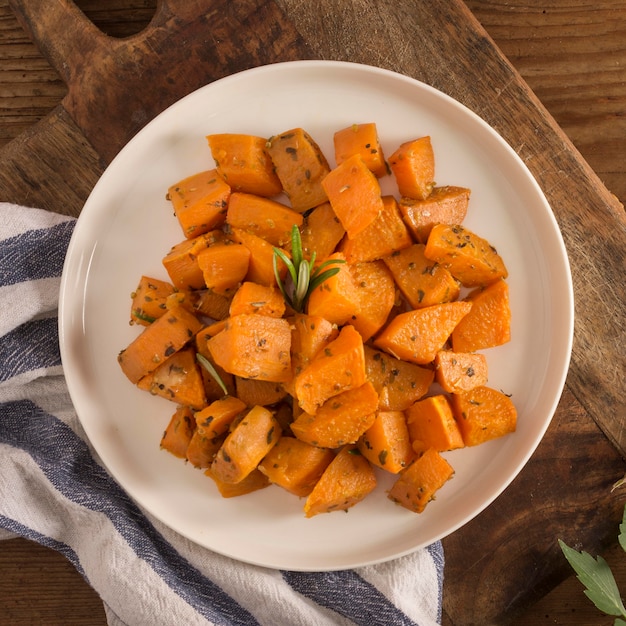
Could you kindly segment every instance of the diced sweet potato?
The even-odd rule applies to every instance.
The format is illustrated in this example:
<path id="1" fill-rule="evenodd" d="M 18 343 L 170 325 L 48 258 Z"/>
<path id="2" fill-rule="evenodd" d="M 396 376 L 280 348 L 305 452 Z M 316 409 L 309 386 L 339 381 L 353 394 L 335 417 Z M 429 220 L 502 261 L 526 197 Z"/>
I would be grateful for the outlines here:
<path id="1" fill-rule="evenodd" d="M 281 401 L 288 395 L 283 383 L 274 382 L 240 377 L 235 377 L 235 381 L 237 397 L 250 407 L 257 405 L 266 406 L 275 404 Z"/>
<path id="2" fill-rule="evenodd" d="M 267 149 L 274 164 L 276 173 L 280 181 L 293 209 L 302 213 L 327 201 L 327 196 L 321 184 L 322 180 L 330 170 L 327 160 L 317 144 L 309 134 L 301 128 L 296 128 L 272 137 L 267 141 Z"/>
<path id="3" fill-rule="evenodd" d="M 379 179 L 388 173 L 387 166 L 375 123 L 353 124 L 336 132 L 333 137 L 335 157 L 337 166 L 355 154 L 359 154 L 367 166 Z"/>
<path id="4" fill-rule="evenodd" d="M 335 214 L 329 202 L 325 202 L 312 210 L 306 217 L 305 221 L 301 229 L 301 242 L 304 258 L 311 259 L 314 252 L 317 260 L 324 259 L 333 253 L 345 234 L 345 229 Z"/>
<path id="5" fill-rule="evenodd" d="M 502 259 L 492 245 L 486 240 L 460 225 L 437 224 L 433 227 L 429 236 L 424 253 L 426 257 L 444 266 L 466 287 L 474 287 L 486 285 L 508 276 L 508 272 Z"/>
<path id="6" fill-rule="evenodd" d="M 424 199 L 428 197 L 435 185 L 434 179 L 435 175 L 435 160 L 430 136 L 420 138 L 402 143 L 398 148 L 389 158 L 389 165 L 394 176 L 401 196 L 418 199 Z"/>
<path id="7" fill-rule="evenodd" d="M 431 448 L 441 452 L 464 447 L 464 442 L 454 417 L 448 398 L 444 395 L 438 394 L 418 401 L 406 410 L 407 426 L 413 450 L 419 454 Z"/>
<path id="8" fill-rule="evenodd" d="M 338 269 L 337 273 L 323 282 L 309 294 L 307 310 L 309 315 L 322 317 L 339 326 L 344 324 L 354 316 L 359 313 L 360 299 L 355 283 L 350 266 L 344 262 L 331 266 Z M 343 255 L 337 251 L 327 259 L 345 261 Z"/>
<path id="9" fill-rule="evenodd" d="M 169 310 L 167 314 L 161 317 L 144 329 L 140 335 L 133 340 L 129 346 L 121 351 L 118 356 L 118 361 L 122 370 L 132 383 L 136 384 L 142 378 L 154 370 L 162 363 L 189 342 L 202 327 L 202 323 L 191 313 L 181 306 Z"/>
<path id="10" fill-rule="evenodd" d="M 271 484 L 268 478 L 256 468 L 240 481 L 236 483 L 225 481 L 216 476 L 211 466 L 205 470 L 205 474 L 213 480 L 220 494 L 224 498 L 229 498 L 242 496 L 267 487 Z"/>
<path id="11" fill-rule="evenodd" d="M 499 391 L 486 386 L 482 386 L 460 394 L 454 394 L 450 397 L 454 415 L 466 446 L 474 446 L 493 439 L 501 437 L 516 430 L 517 416 L 517 411 L 510 397 Z"/>
<path id="12" fill-rule="evenodd" d="M 351 326 L 343 326 L 337 338 L 324 347 L 295 378 L 295 389 L 296 399 L 300 407 L 309 414 L 314 414 L 321 405 L 333 396 L 352 388 L 359 387 L 366 381 L 364 352 L 362 339 L 359 333 Z"/>
<path id="13" fill-rule="evenodd" d="M 320 351 L 338 336 L 339 332 L 336 326 L 324 318 L 305 314 L 296 314 L 289 319 L 292 329 L 291 357 L 294 377 L 300 373 Z"/>
<path id="14" fill-rule="evenodd" d="M 255 313 L 280 318 L 285 312 L 285 303 L 282 294 L 272 286 L 262 285 L 248 281 L 243 282 L 235 293 L 230 304 L 229 311 L 231 316 L 242 314 L 250 314 Z"/>
<path id="15" fill-rule="evenodd" d="M 455 474 L 452 466 L 435 450 L 431 449 L 426 451 L 407 468 L 400 475 L 388 493 L 389 499 L 409 510 L 418 513 L 423 512 L 427 504 L 435 498 L 435 493 Z"/>
<path id="16" fill-rule="evenodd" d="M 322 180 L 322 184 L 335 214 L 345 229 L 348 237 L 352 238 L 367 228 L 384 209 L 379 182 L 376 176 L 372 173 L 359 155 L 353 155 L 335 168 Z"/>
<path id="17" fill-rule="evenodd" d="M 461 393 L 486 384 L 488 377 L 487 357 L 481 353 L 462 353 L 449 350 L 438 351 L 435 361 L 435 378 L 444 391 L 451 393 Z"/>
<path id="18" fill-rule="evenodd" d="M 195 413 L 195 419 L 198 431 L 210 438 L 215 438 L 225 434 L 229 429 L 236 417 L 246 409 L 246 404 L 240 399 L 234 396 L 228 395 L 212 402 L 201 410 Z"/>
<path id="19" fill-rule="evenodd" d="M 305 516 L 310 518 L 318 514 L 327 513 L 339 510 L 345 511 L 352 507 L 362 500 L 375 489 L 377 483 L 375 474 L 371 465 L 367 459 L 361 455 L 357 448 L 353 446 L 345 446 L 338 453 L 326 469 L 305 502 L 304 508 Z"/>
<path id="20" fill-rule="evenodd" d="M 470 195 L 470 190 L 466 188 L 453 186 L 444 186 L 442 187 L 434 187 L 428 197 L 422 200 L 404 197 L 399 199 L 399 208 L 405 223 L 418 243 L 426 243 L 433 226 L 437 224 L 461 224 L 464 220 L 467 213 Z"/>
<path id="21" fill-rule="evenodd" d="M 435 375 L 432 370 L 396 358 L 384 352 L 365 346 L 364 350 L 367 379 L 371 381 L 379 396 L 379 409 L 385 411 L 403 411 L 427 393 Z"/>
<path id="22" fill-rule="evenodd" d="M 163 434 L 160 445 L 162 449 L 166 450 L 178 458 L 186 458 L 187 449 L 195 430 L 195 422 L 192 410 L 188 407 L 179 406 L 171 418 Z"/>
<path id="23" fill-rule="evenodd" d="M 223 369 L 213 360 L 207 344 L 208 340 L 215 335 L 211 331 L 211 326 L 204 328 L 196 334 L 195 343 L 197 353 L 209 361 L 226 387 L 229 395 L 235 395 L 235 387 L 234 376 Z M 224 391 L 212 374 L 203 367 L 201 367 L 201 371 L 206 395 L 208 403 L 221 399 L 224 395 Z"/>
<path id="24" fill-rule="evenodd" d="M 205 285 L 214 292 L 222 295 L 233 293 L 245 278 L 248 272 L 251 253 L 248 248 L 242 245 L 228 241 L 214 243 L 200 252 L 197 257 L 198 264 L 203 274 Z"/>
<path id="25" fill-rule="evenodd" d="M 328 449 L 323 449 L 304 442 L 294 437 L 283 436 L 264 458 L 259 465 L 259 470 L 269 478 L 270 482 L 279 486 L 297 496 L 304 497 L 309 495 L 325 470 L 334 458 L 334 453 Z"/>
<path id="26" fill-rule="evenodd" d="M 261 238 L 275 246 L 283 247 L 290 243 L 293 225 L 300 227 L 304 221 L 301 214 L 288 207 L 274 200 L 252 194 L 240 193 L 232 193 L 229 200 L 226 221 L 231 227 L 247 231 Z"/>
<path id="27" fill-rule="evenodd" d="M 414 457 L 404 412 L 400 411 L 378 411 L 373 424 L 361 437 L 358 442 L 358 448 L 364 456 L 373 464 L 391 473 L 397 474 L 410 464 Z"/>
<path id="28" fill-rule="evenodd" d="M 142 378 L 137 384 L 139 388 L 176 403 L 198 409 L 204 407 L 207 401 L 201 372 L 195 357 L 195 350 L 191 348 L 183 348 L 168 358 L 153 371 Z"/>
<path id="29" fill-rule="evenodd" d="M 337 448 L 349 443 L 356 443 L 359 438 L 372 424 L 375 418 L 378 405 L 378 396 L 371 383 L 368 381 L 359 387 L 347 390 L 330 398 L 318 409 L 314 415 L 303 413 L 297 417 L 291 425 L 292 432 L 299 439 L 313 445 L 325 448 Z"/>
<path id="30" fill-rule="evenodd" d="M 265 240 L 258 236 L 241 229 L 233 228 L 232 233 L 233 238 L 247 248 L 250 252 L 248 271 L 245 277 L 246 281 L 253 282 L 268 286 L 276 286 L 276 280 L 274 270 L 274 246 Z M 287 272 L 287 268 L 282 262 L 279 266 L 279 273 L 283 280 Z M 287 254 L 286 250 L 282 251 Z"/>
<path id="31" fill-rule="evenodd" d="M 130 318 L 131 322 L 145 326 L 149 325 L 164 314 L 167 310 L 167 305 L 168 297 L 179 292 L 170 282 L 143 275 L 140 278 L 137 288 L 131 294 L 132 302 L 130 312 Z M 184 302 L 188 294 L 184 292 L 180 292 L 180 305 Z"/>
<path id="32" fill-rule="evenodd" d="M 218 437 L 209 437 L 196 428 L 187 448 L 186 453 L 186 457 L 187 461 L 197 468 L 201 469 L 205 469 L 209 468 L 219 449 L 223 443 L 225 435 Z"/>
<path id="33" fill-rule="evenodd" d="M 275 382 L 286 382 L 292 377 L 290 356 L 291 332 L 288 321 L 283 318 L 277 318 L 256 314 L 242 314 L 227 319 L 225 329 L 207 341 L 208 348 L 215 363 L 231 374 L 242 377 Z"/>
<path id="34" fill-rule="evenodd" d="M 458 301 L 418 309 L 399 314 L 387 325 L 374 341 L 374 345 L 401 359 L 418 364 L 426 364 L 433 361 L 438 351 L 442 349 L 454 329 L 459 322 L 470 310 L 472 306 L 470 302 Z"/>
<path id="35" fill-rule="evenodd" d="M 508 284 L 503 280 L 497 280 L 489 286 L 473 290 L 465 299 L 473 304 L 470 313 L 459 324 L 452 333 L 452 345 L 455 350 L 463 352 L 471 352 L 501 345 L 511 340 L 511 312 L 509 302 L 509 291 Z"/>
<path id="36" fill-rule="evenodd" d="M 282 186 L 274 170 L 274 166 L 266 148 L 267 139 L 247 134 L 231 133 L 209 134 L 206 138 L 218 171 L 229 185 L 233 191 L 249 193 L 267 197 L 278 195 L 282 190 Z"/>
<path id="37" fill-rule="evenodd" d="M 413 243 L 410 234 L 401 217 L 396 199 L 392 196 L 383 196 L 383 209 L 374 219 L 371 224 L 359 233 L 343 241 L 339 249 L 344 255 L 348 263 L 353 263 L 376 260 L 408 247 Z"/>
<path id="38" fill-rule="evenodd" d="M 251 409 L 237 424 L 229 434 L 215 457 L 210 469 L 213 478 L 226 483 L 238 483 L 255 470 L 263 458 L 280 439 L 282 432 L 280 426 L 274 417 L 271 411 L 263 407 L 257 406 Z"/>
<path id="39" fill-rule="evenodd" d="M 395 285 L 392 275 L 382 261 L 372 261 L 370 262 L 357 263 L 351 266 L 351 271 L 358 296 L 358 311 L 347 321 L 358 330 L 365 343 L 384 326 L 395 303 L 396 299 Z"/>
<path id="40" fill-rule="evenodd" d="M 412 308 L 419 308 L 453 301 L 460 295 L 460 286 L 449 271 L 442 266 L 426 258 L 424 254 L 425 244 L 415 244 L 407 248 L 394 252 L 383 259 L 390 271 L 398 287 Z"/>
<path id="41" fill-rule="evenodd" d="M 231 191 L 229 186 L 217 171 L 214 169 L 193 175 L 171 186 L 168 190 L 168 195 L 185 237 L 191 239 L 218 227 L 224 223 L 228 201 Z"/>
<path id="42" fill-rule="evenodd" d="M 233 294 L 218 294 L 208 289 L 204 289 L 197 292 L 197 297 L 194 302 L 194 309 L 200 314 L 214 320 L 223 320 L 229 316 L 230 305 Z"/>
<path id="43" fill-rule="evenodd" d="M 180 289 L 201 289 L 205 287 L 203 272 L 198 265 L 197 260 L 198 254 L 212 244 L 225 238 L 221 231 L 212 231 L 192 239 L 183 241 L 173 246 L 163 259 L 162 262 L 173 284 Z"/>

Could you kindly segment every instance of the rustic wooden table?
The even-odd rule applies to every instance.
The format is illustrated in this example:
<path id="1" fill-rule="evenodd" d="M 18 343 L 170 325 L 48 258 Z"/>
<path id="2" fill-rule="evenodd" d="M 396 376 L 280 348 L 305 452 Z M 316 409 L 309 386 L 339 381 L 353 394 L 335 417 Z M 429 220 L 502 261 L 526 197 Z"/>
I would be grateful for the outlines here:
<path id="1" fill-rule="evenodd" d="M 466 4 L 605 185 L 621 201 L 626 202 L 626 4 L 621 0 L 599 0 L 591 5 L 585 0 L 524 0 L 513 5 L 503 0 L 466 0 Z M 51 551 L 19 538 L 0 543 L 0 622 L 17 626 L 29 624 L 106 624 L 100 600 L 64 558 Z M 7 0 L 0 0 L 0 149 L 17 137 L 21 137 L 58 106 L 68 92 L 63 80 L 32 43 L 10 10 Z M 492 613 L 500 616 L 498 623 L 530 624 L 609 625 L 614 619 L 602 616 L 583 595 L 581 585 L 571 576 L 553 590 L 539 584 L 532 599 L 526 592 L 523 606 L 507 614 L 506 607 Z M 75 3 L 104 31 L 115 37 L 129 36 L 145 27 L 155 11 L 156 0 L 80 0 Z M 619 583 L 626 589 L 626 568 L 622 552 L 608 536 L 617 536 L 616 513 L 622 505 L 618 496 L 610 503 L 589 493 L 589 510 L 580 510 L 580 519 L 598 523 L 591 510 L 600 499 L 609 518 L 604 520 L 601 533 L 593 537 L 615 569 Z M 472 623 L 461 614 L 466 607 L 448 596 L 444 604 L 444 624 Z M 615 479 L 623 448 L 620 430 L 608 428 L 608 436 L 618 449 L 610 465 L 612 474 L 603 480 L 606 485 Z M 446 567 L 451 589 L 458 590 L 464 564 L 456 557 Z M 582 414 L 575 399 L 570 394 L 563 399 L 561 416 L 570 408 L 574 419 Z M 563 516 L 573 520 L 572 508 L 584 506 L 584 497 L 573 503 L 563 503 Z M 555 427 L 566 433 L 583 435 L 561 417 Z M 536 555 L 536 562 L 558 558 L 556 550 L 548 550 Z M 589 430 L 590 437 L 599 438 L 596 450 L 612 450 L 595 431 Z M 571 462 L 588 462 L 592 474 L 595 460 L 582 454 Z M 449 554 L 458 555 L 460 550 L 451 538 Z M 623 336 L 614 338 L 617 344 L 623 343 Z M 530 505 L 541 509 L 541 501 Z M 620 424 L 626 416 L 617 414 Z M 614 382 L 623 387 L 622 379 Z"/>

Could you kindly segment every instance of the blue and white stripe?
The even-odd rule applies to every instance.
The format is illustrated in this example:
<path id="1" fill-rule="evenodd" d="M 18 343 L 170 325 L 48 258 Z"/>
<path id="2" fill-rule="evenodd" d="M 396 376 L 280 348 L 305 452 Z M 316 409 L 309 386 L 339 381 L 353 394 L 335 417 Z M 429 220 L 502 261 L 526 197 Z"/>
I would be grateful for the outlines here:
<path id="1" fill-rule="evenodd" d="M 65 253 L 75 221 L 42 211 L 0 203 L 0 470 L 0 538 L 19 535 L 55 549 L 65 555 L 102 597 L 110 626 L 193 624 L 290 626 L 368 624 L 433 626 L 440 623 L 443 557 L 440 543 L 392 562 L 346 571 L 319 573 L 280 571 L 239 563 L 193 544 L 142 511 L 105 471 L 86 438 L 73 409 L 62 374 L 59 354 L 56 311 L 59 283 Z"/>

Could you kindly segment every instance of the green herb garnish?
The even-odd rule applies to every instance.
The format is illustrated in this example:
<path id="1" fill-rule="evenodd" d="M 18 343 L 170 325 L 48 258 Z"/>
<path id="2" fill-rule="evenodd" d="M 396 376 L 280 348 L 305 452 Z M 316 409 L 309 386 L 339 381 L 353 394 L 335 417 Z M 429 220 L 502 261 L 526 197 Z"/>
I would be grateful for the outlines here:
<path id="1" fill-rule="evenodd" d="M 339 272 L 339 268 L 325 269 L 332 264 L 346 263 L 341 259 L 328 259 L 315 268 L 316 253 L 314 251 L 309 261 L 304 259 L 299 228 L 294 225 L 291 232 L 292 256 L 291 260 L 280 248 L 274 247 L 273 264 L 275 277 L 279 288 L 287 304 L 297 312 L 302 312 L 312 291 L 325 281 Z M 284 284 L 279 272 L 278 263 L 279 259 L 287 266 L 291 284 Z"/>
<path id="2" fill-rule="evenodd" d="M 614 622 L 614 626 L 626 626 L 626 609 L 623 602 L 613 574 L 607 562 L 600 555 L 596 558 L 583 551 L 579 552 L 567 545 L 559 538 L 559 545 L 565 557 L 576 573 L 579 580 L 586 587 L 584 593 L 600 611 L 611 616 L 618 616 Z M 626 551 L 626 507 L 625 507 L 618 540 L 622 548 Z"/>
<path id="3" fill-rule="evenodd" d="M 212 363 L 201 354 L 196 352 L 196 359 L 212 377 L 217 383 L 224 393 L 225 395 L 229 395 L 229 392 L 224 382 L 216 370 Z"/>

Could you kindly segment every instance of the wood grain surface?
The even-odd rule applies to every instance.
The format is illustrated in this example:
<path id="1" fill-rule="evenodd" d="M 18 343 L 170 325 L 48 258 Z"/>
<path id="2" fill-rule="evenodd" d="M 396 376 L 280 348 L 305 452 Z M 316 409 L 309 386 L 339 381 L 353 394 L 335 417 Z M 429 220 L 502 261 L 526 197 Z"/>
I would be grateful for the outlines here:
<path id="1" fill-rule="evenodd" d="M 445 624 L 497 623 L 608 624 L 583 596 L 578 582 L 571 578 L 548 593 L 569 572 L 556 547 L 557 536 L 590 550 L 607 550 L 615 567 L 620 568 L 620 553 L 613 547 L 624 498 L 619 492 L 610 494 L 610 486 L 624 471 L 624 357 L 607 365 L 604 347 L 625 337 L 624 316 L 616 313 L 615 298 L 624 295 L 624 216 L 617 200 L 625 201 L 626 9 L 622 2 L 548 1 L 529 0 L 512 6 L 503 1 L 465 3 L 535 92 L 531 94 L 507 61 L 493 55 L 493 43 L 477 24 L 462 28 L 473 17 L 455 7 L 423 6 L 411 14 L 406 3 L 333 2 L 304 3 L 287 0 L 276 2 L 244 2 L 219 17 L 218 30 L 242 24 L 258 33 L 257 43 L 242 42 L 240 54 L 227 58 L 223 45 L 211 49 L 221 56 L 213 69 L 200 75 L 190 69 L 184 77 L 190 88 L 236 70 L 280 58 L 343 58 L 386 66 L 423 79 L 474 108 L 509 140 L 531 169 L 552 203 L 574 263 L 579 320 L 572 368 L 565 393 L 549 432 L 525 471 L 496 503 L 469 525 L 446 540 Z M 112 40 L 81 29 L 80 15 L 72 14 L 62 23 L 74 25 L 76 36 L 71 44 L 54 42 L 40 55 L 4 1 L 0 0 L 0 64 L 0 140 L 3 144 L 0 191 L 13 200 L 77 214 L 99 174 L 120 146 L 173 97 L 167 92 L 157 105 L 138 96 L 128 104 L 129 123 L 112 136 L 100 137 L 89 120 L 107 118 L 109 106 L 83 96 L 86 88 L 96 88 L 111 77 L 88 68 L 80 73 L 80 82 L 62 63 L 69 57 L 76 69 L 78 42 L 94 55 Z M 0 615 L 10 616 L 12 624 L 105 623 L 100 601 L 61 556 L 17 538 L 0 545 Z M 86 0 L 77 3 L 101 30 L 118 39 L 141 31 L 156 12 L 154 1 Z M 168 40 L 139 35 L 133 42 L 115 39 L 120 54 L 126 54 L 124 82 L 147 73 L 159 85 L 155 68 L 136 64 L 142 46 L 171 54 Z M 79 611 L 86 608 L 84 621 L 69 622 L 61 601 L 64 577 Z M 170 3 L 164 2 L 158 19 L 174 28 L 193 14 L 194 2 L 187 3 L 188 16 L 167 12 Z M 46 21 L 37 19 L 37 0 L 31 0 L 32 18 L 25 26 L 44 41 Z M 379 22 L 384 17 L 384 28 L 372 29 L 364 46 L 362 30 L 345 26 Z M 55 587 L 41 586 L 41 563 L 55 571 Z M 72 175 L 63 182 L 63 208 L 59 208 L 58 170 Z M 78 172 L 69 160 L 78 149 L 85 166 Z M 565 190 L 570 201 L 586 204 L 571 211 L 563 197 Z M 259 42 L 273 41 L 271 49 L 259 49 Z M 472 549 L 489 543 L 489 552 Z M 474 86 L 462 76 L 476 76 Z M 626 589 L 624 568 L 618 574 Z M 598 258 L 598 246 L 608 258 Z M 418 47 L 423 61 L 415 61 Z M 591 167 L 579 158 L 577 148 Z M 32 154 L 39 156 L 34 169 Z"/>

